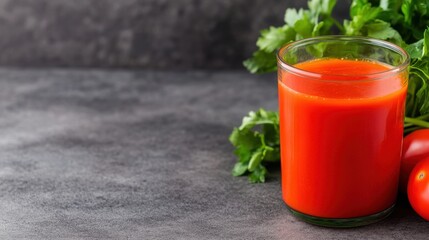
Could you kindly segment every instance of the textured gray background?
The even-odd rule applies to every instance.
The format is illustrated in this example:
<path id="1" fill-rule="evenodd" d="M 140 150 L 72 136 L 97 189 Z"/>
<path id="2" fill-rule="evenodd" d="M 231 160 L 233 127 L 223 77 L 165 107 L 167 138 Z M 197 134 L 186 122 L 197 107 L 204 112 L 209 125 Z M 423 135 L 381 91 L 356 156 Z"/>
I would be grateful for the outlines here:
<path id="1" fill-rule="evenodd" d="M 266 184 L 250 184 L 246 178 L 234 178 L 230 172 L 236 160 L 232 147 L 227 140 L 233 126 L 237 125 L 245 113 L 258 107 L 273 109 L 277 107 L 275 75 L 252 75 L 243 71 L 188 71 L 180 73 L 144 71 L 82 70 L 0 70 L 0 239 L 53 239 L 96 239 L 191 240 L 256 239 L 291 240 L 360 239 L 375 240 L 394 239 L 427 240 L 429 235 L 428 223 L 416 215 L 404 199 L 400 200 L 395 212 L 385 221 L 365 227 L 350 229 L 331 229 L 312 226 L 297 219 L 287 210 L 281 198 L 279 171 L 272 168 Z"/>
<path id="2" fill-rule="evenodd" d="M 19 66 L 104 67 L 129 67 L 169 69 L 209 68 L 213 69 L 226 68 L 241 68 L 241 61 L 250 56 L 255 47 L 255 42 L 260 30 L 269 26 L 282 24 L 285 7 L 306 7 L 307 0 L 131 0 L 0 0 L 0 65 Z M 350 0 L 340 2 L 335 14 L 343 17 L 349 14 L 344 8 Z"/>

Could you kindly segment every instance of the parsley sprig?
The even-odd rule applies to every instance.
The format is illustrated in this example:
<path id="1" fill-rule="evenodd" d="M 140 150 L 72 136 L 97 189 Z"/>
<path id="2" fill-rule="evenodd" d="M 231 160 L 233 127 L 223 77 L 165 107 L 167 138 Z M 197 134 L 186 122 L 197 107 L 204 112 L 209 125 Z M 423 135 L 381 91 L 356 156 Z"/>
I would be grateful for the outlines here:
<path id="1" fill-rule="evenodd" d="M 243 65 L 252 73 L 265 73 L 277 70 L 275 55 L 279 48 L 287 43 L 305 38 L 336 33 L 352 36 L 365 36 L 390 41 L 404 48 L 409 54 L 411 59 L 404 126 L 405 135 L 420 128 L 429 128 L 429 0 L 353 0 L 350 6 L 350 19 L 344 20 L 342 24 L 331 15 L 337 0 L 309 0 L 307 9 L 298 9 L 290 8 L 286 9 L 284 20 L 285 24 L 279 27 L 270 27 L 262 31 L 256 43 L 258 50 L 253 53 L 252 57 L 244 61 Z M 234 129 L 229 140 L 236 148 L 235 153 L 239 159 L 232 171 L 233 176 L 249 175 L 250 182 L 264 182 L 267 173 L 266 164 L 270 162 L 278 162 L 280 158 L 279 149 L 279 124 L 277 112 L 272 112 L 261 109 L 256 112 L 250 112 L 248 116 L 244 117 L 242 125 Z"/>
<path id="2" fill-rule="evenodd" d="M 267 172 L 266 168 L 263 163 L 279 161 L 280 157 L 279 132 L 279 122 L 278 113 L 267 111 L 261 109 L 256 112 L 251 111 L 248 115 L 244 117 L 241 126 L 237 128 L 235 128 L 229 138 L 230 142 L 237 148 L 234 153 L 238 156 L 238 161 L 233 168 L 232 173 L 235 176 L 239 176 L 249 172 L 249 180 L 254 183 L 259 182 L 265 182 L 265 176 Z"/>

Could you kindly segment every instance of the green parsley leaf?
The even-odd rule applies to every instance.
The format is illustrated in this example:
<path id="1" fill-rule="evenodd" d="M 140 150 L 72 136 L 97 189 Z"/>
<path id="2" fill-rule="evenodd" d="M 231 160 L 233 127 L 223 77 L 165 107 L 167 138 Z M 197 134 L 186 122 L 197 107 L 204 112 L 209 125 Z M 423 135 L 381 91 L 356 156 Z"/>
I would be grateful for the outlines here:
<path id="1" fill-rule="evenodd" d="M 424 30 L 424 38 L 420 40 L 415 43 L 409 45 L 405 48 L 408 52 L 412 58 L 410 66 L 409 78 L 407 95 L 406 108 L 406 116 L 409 118 L 417 118 L 421 116 L 429 113 L 429 52 L 429 29 Z M 406 125 L 406 128 L 413 128 L 417 127 L 413 124 L 409 125 Z"/>
<path id="2" fill-rule="evenodd" d="M 391 27 L 390 24 L 381 20 L 376 20 L 371 23 L 366 25 L 367 32 L 367 36 L 369 37 L 376 38 L 384 40 L 391 39 L 396 39 L 399 43 L 402 39 L 398 32 Z"/>
<path id="3" fill-rule="evenodd" d="M 379 5 L 383 10 L 391 10 L 395 12 L 396 12 L 400 9 L 402 1 L 394 0 L 380 0 Z"/>
<path id="4" fill-rule="evenodd" d="M 261 31 L 261 35 L 258 40 L 257 42 L 257 46 L 262 50 L 266 51 L 267 52 L 272 52 L 289 42 L 295 40 L 295 37 L 296 33 L 294 29 L 287 25 L 284 26 L 279 28 L 271 27 L 267 29 Z"/>
<path id="5" fill-rule="evenodd" d="M 249 175 L 249 181 L 256 183 L 257 182 L 264 182 L 267 171 L 264 165 L 267 162 L 279 162 L 280 156 L 279 133 L 279 122 L 277 113 L 261 109 L 256 112 L 251 111 L 248 115 L 243 118 L 241 126 L 234 129 L 229 138 L 230 142 L 236 147 L 235 154 L 238 158 L 238 162 L 234 166 L 232 173 L 233 176 Z"/>
<path id="6" fill-rule="evenodd" d="M 265 73 L 275 71 L 277 68 L 277 63 L 276 56 L 274 52 L 267 52 L 263 50 L 259 50 L 255 52 L 254 51 L 252 58 L 248 59 L 243 62 L 243 65 L 252 73 Z"/>
<path id="7" fill-rule="evenodd" d="M 244 61 L 243 64 L 251 73 L 263 73 L 275 71 L 277 68 L 276 53 L 278 49 L 289 42 L 309 37 L 329 34 L 332 30 L 332 26 L 337 26 L 340 30 L 343 27 L 331 16 L 332 10 L 336 4 L 336 0 L 310 0 L 308 4 L 309 9 L 299 9 L 287 8 L 284 17 L 285 25 L 280 27 L 271 27 L 262 31 L 257 41 L 258 50 L 253 53 L 252 57 Z"/>
<path id="8" fill-rule="evenodd" d="M 256 169 L 249 175 L 249 181 L 252 183 L 261 183 L 265 182 L 265 178 L 267 171 L 265 167 L 261 165 L 258 165 Z"/>
<path id="9" fill-rule="evenodd" d="M 235 176 L 240 176 L 244 174 L 247 170 L 247 164 L 242 162 L 237 162 L 234 166 L 233 170 L 232 171 L 232 175 Z"/>
<path id="10" fill-rule="evenodd" d="M 253 153 L 248 165 L 248 170 L 252 172 L 253 171 L 259 166 L 261 162 L 264 157 L 265 154 L 264 147 L 262 147 L 258 149 Z"/>
<path id="11" fill-rule="evenodd" d="M 313 36 L 313 29 L 315 25 L 312 22 L 309 16 L 307 15 L 303 15 L 305 16 L 301 19 L 295 22 L 294 28 L 297 34 L 296 39 L 297 37 L 297 40 L 305 38 L 309 38 L 309 37 Z"/>
<path id="12" fill-rule="evenodd" d="M 302 18 L 304 14 L 304 10 L 303 9 L 299 9 L 298 12 L 296 9 L 292 9 L 288 8 L 290 9 L 286 9 L 285 16 L 284 15 L 284 20 L 287 25 L 285 26 L 295 26 L 295 23 Z"/>
<path id="13" fill-rule="evenodd" d="M 404 0 L 404 1 L 401 8 L 402 12 L 404 15 L 404 23 L 411 25 L 413 14 L 413 4 L 411 0 Z"/>
<path id="14" fill-rule="evenodd" d="M 243 145 L 247 147 L 245 148 L 253 149 L 259 145 L 259 137 L 255 134 L 256 133 L 248 130 L 249 129 L 244 129 L 240 127 L 240 130 L 239 128 L 235 128 L 229 138 L 230 142 L 235 146 Z"/>
<path id="15" fill-rule="evenodd" d="M 325 15 L 329 16 L 332 14 L 333 8 L 334 8 L 336 4 L 336 0 L 314 0 L 308 2 L 309 11 L 316 15 Z"/>
<path id="16" fill-rule="evenodd" d="M 410 44 L 405 47 L 406 52 L 407 51 L 411 58 L 421 58 L 423 55 L 423 47 L 424 39 L 422 39 L 414 43 Z"/>
<path id="17" fill-rule="evenodd" d="M 350 13 L 352 20 L 344 20 L 344 27 L 346 35 L 364 35 L 362 31 L 361 31 L 365 24 L 371 21 L 376 19 L 376 18 L 383 10 L 379 7 L 372 7 L 371 3 L 369 3 L 365 0 L 356 0 L 352 2 Z"/>

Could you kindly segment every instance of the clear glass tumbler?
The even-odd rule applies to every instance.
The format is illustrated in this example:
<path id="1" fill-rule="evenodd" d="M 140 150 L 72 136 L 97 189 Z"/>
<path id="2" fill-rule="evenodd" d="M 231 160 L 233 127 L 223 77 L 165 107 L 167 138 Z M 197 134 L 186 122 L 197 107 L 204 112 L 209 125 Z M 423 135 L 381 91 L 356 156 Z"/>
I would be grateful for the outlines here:
<path id="1" fill-rule="evenodd" d="M 287 45 L 280 49 L 277 55 L 281 153 L 282 197 L 292 213 L 306 221 L 318 225 L 336 227 L 351 227 L 369 224 L 383 219 L 392 212 L 397 196 L 403 129 L 403 122 L 408 79 L 409 56 L 403 49 L 389 42 L 361 37 L 326 36 L 300 40 Z"/>

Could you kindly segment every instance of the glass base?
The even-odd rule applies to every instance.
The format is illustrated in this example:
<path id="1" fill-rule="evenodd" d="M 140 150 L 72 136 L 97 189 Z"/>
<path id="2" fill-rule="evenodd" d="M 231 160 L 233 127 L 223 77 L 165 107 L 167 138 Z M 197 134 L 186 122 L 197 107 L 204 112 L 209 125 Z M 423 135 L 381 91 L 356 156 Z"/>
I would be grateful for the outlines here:
<path id="1" fill-rule="evenodd" d="M 316 217 L 302 213 L 293 209 L 287 205 L 287 207 L 294 215 L 308 223 L 316 225 L 325 227 L 340 228 L 346 228 L 357 227 L 367 225 L 381 221 L 387 217 L 393 212 L 395 204 L 392 205 L 392 206 L 385 210 L 375 214 L 367 216 L 352 218 L 326 218 Z"/>

